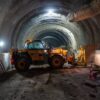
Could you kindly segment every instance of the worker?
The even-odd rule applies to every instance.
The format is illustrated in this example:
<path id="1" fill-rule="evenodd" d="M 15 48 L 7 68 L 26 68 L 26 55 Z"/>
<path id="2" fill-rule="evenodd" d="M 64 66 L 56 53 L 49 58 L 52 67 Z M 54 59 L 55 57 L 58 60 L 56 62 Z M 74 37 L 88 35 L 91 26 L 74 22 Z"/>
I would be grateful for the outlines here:
<path id="1" fill-rule="evenodd" d="M 26 40 L 25 43 L 24 48 L 28 48 L 28 44 L 32 42 L 32 40 Z"/>
<path id="2" fill-rule="evenodd" d="M 74 51 L 72 47 L 70 47 L 68 51 L 68 56 L 74 56 Z"/>
<path id="3" fill-rule="evenodd" d="M 98 75 L 100 75 L 100 66 L 99 66 L 92 64 L 91 64 L 89 77 L 90 79 L 95 80 L 97 79 Z"/>
<path id="4" fill-rule="evenodd" d="M 75 55 L 72 47 L 70 47 L 70 49 L 68 51 L 68 58 L 67 59 L 69 64 L 73 64 L 75 59 Z"/>
<path id="5" fill-rule="evenodd" d="M 77 56 L 78 60 L 78 64 L 81 65 L 86 65 L 86 57 L 85 50 L 81 45 L 78 50 L 78 55 Z"/>

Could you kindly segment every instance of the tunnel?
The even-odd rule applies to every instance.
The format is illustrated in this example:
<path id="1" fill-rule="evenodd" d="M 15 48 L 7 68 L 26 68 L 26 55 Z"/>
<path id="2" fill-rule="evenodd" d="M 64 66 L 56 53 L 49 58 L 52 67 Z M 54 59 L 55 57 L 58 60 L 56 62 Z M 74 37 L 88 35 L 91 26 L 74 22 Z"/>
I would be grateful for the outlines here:
<path id="1" fill-rule="evenodd" d="M 100 100 L 100 0 L 0 0 L 0 100 Z M 35 44 L 41 43 L 43 47 L 36 49 L 38 48 L 26 48 L 31 44 Z M 28 40 L 29 44 L 25 42 Z"/>
<path id="2" fill-rule="evenodd" d="M 54 0 L 56 1 L 50 0 L 8 0 L 6 3 L 6 0 L 2 1 L 2 0 L 0 2 L 1 7 L 0 26 L 0 40 L 4 45 L 5 46 L 1 47 L 1 52 L 9 52 L 11 48 L 16 48 L 20 49 L 24 48 L 24 44 L 27 39 L 36 40 L 36 39 L 40 39 L 46 41 L 50 46 L 55 47 L 60 47 L 65 46 L 68 50 L 70 47 L 74 49 L 78 49 L 80 45 L 84 46 L 87 50 L 87 56 L 89 56 L 92 52 L 98 45 L 100 42 L 99 38 L 100 36 L 100 29 L 99 25 L 100 21 L 99 16 L 99 12 L 97 8 L 99 9 L 99 1 L 93 0 L 65 0 Z M 97 13 L 96 14 L 91 12 L 89 12 L 89 5 L 91 5 L 92 9 L 96 9 Z M 97 5 L 96 7 L 93 5 Z"/>

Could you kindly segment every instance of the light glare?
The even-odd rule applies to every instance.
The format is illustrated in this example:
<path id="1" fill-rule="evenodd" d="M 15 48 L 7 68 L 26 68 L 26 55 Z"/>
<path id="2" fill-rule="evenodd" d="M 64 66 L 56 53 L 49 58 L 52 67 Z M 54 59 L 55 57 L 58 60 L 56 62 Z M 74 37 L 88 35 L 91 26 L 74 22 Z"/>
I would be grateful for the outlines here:
<path id="1" fill-rule="evenodd" d="M 48 9 L 48 15 L 50 15 L 54 14 L 54 9 Z"/>
<path id="2" fill-rule="evenodd" d="M 4 46 L 4 42 L 2 41 L 0 41 L 0 47 L 3 47 Z"/>

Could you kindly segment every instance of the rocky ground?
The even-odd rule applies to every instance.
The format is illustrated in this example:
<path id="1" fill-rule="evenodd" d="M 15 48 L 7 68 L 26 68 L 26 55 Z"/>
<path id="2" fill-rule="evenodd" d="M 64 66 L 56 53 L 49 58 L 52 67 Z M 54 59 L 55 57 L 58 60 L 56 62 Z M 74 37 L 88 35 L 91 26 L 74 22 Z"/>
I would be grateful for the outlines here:
<path id="1" fill-rule="evenodd" d="M 100 100 L 100 89 L 99 80 L 93 81 L 90 80 L 88 76 L 89 71 L 88 68 L 76 68 L 70 69 L 66 68 L 54 70 L 53 68 L 52 70 L 49 68 L 33 68 L 27 72 L 21 73 L 19 73 L 15 71 L 11 71 L 7 73 L 0 76 L 0 100 Z"/>

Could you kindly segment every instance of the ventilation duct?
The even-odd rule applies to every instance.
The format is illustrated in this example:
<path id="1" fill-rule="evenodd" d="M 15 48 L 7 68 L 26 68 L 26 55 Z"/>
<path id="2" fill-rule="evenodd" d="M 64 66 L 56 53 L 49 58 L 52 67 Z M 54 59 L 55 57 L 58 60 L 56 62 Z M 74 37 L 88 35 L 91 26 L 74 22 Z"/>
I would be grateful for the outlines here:
<path id="1" fill-rule="evenodd" d="M 88 5 L 86 5 L 78 10 L 78 11 L 73 12 L 75 13 L 70 13 L 69 16 L 70 16 L 70 20 L 71 22 L 84 20 L 90 18 L 99 14 L 100 14 L 100 0 L 94 0 Z"/>

